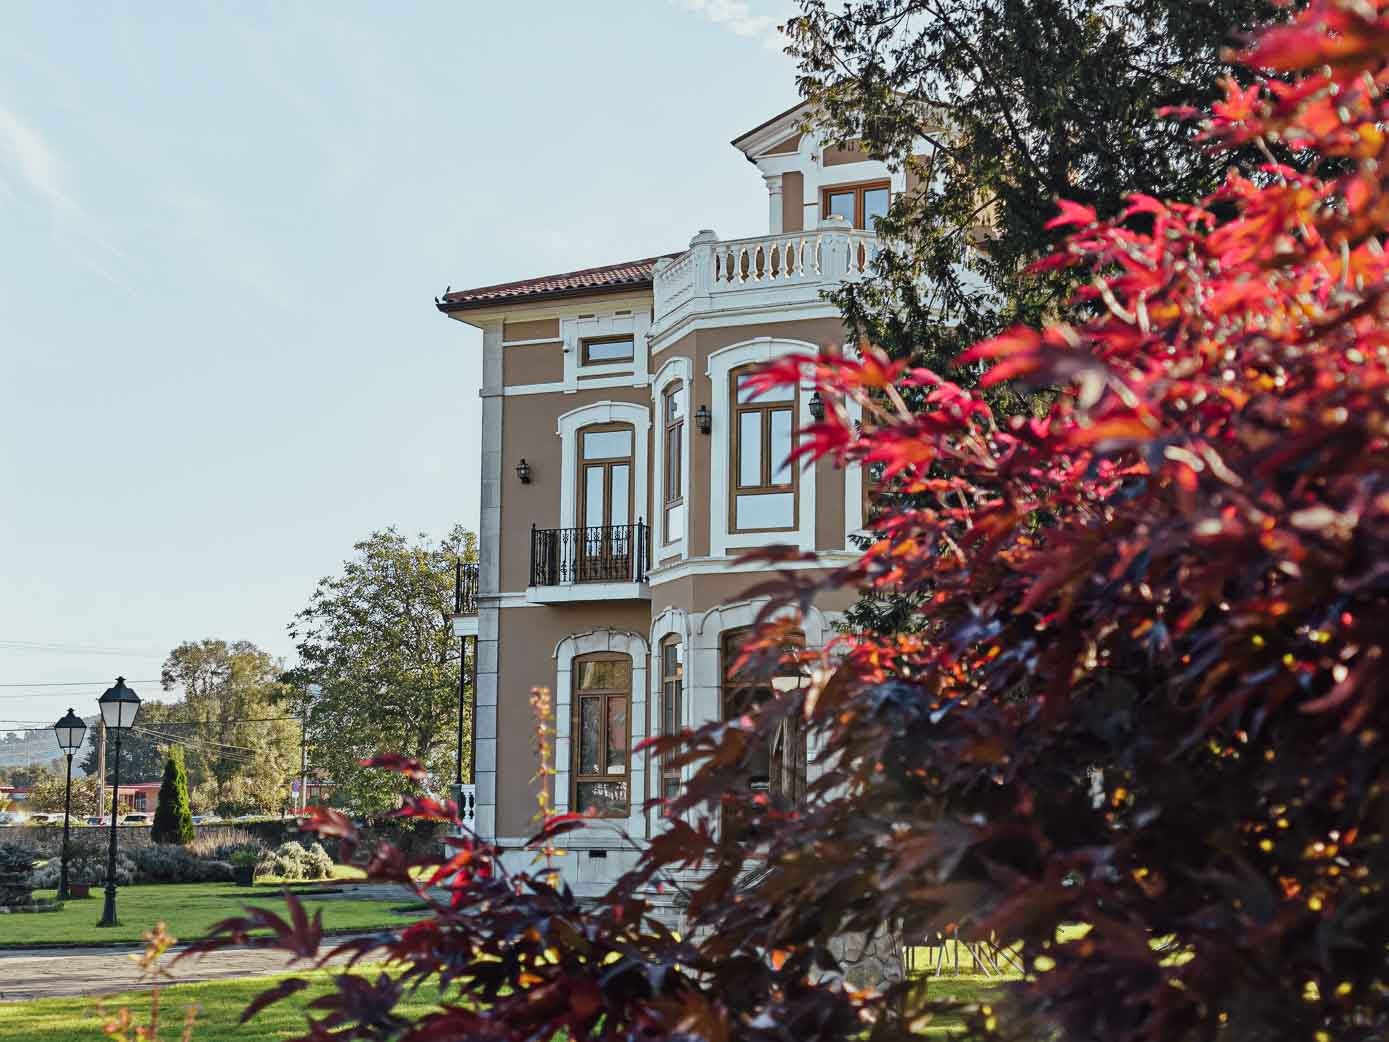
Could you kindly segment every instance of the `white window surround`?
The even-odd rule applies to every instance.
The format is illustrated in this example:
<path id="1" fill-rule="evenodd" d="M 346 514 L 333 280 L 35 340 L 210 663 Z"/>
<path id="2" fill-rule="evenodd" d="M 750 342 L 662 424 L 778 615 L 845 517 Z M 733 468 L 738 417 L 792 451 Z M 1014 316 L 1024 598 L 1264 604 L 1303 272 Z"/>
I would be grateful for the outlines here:
<path id="1" fill-rule="evenodd" d="M 816 492 L 815 467 L 796 462 L 799 472 L 799 494 L 797 527 L 773 532 L 735 533 L 729 531 L 729 511 L 730 481 L 729 466 L 732 407 L 729 376 L 734 370 L 749 364 L 762 363 L 788 355 L 799 354 L 818 355 L 818 347 L 807 342 L 780 338 L 760 337 L 717 350 L 709 355 L 706 372 L 711 381 L 712 412 L 710 478 L 710 556 L 724 556 L 734 549 L 789 543 L 808 553 L 815 549 Z M 809 410 L 810 386 L 802 386 L 799 391 L 796 424 L 801 429 L 813 422 Z"/>
<path id="2" fill-rule="evenodd" d="M 610 377 L 620 375 L 630 375 L 635 383 L 646 385 L 648 378 L 648 352 L 647 337 L 650 327 L 649 309 L 634 309 L 625 314 L 606 313 L 585 317 L 567 317 L 560 320 L 560 337 L 564 346 L 564 383 L 567 389 L 586 386 L 588 377 Z M 629 362 L 609 362 L 584 365 L 582 361 L 582 340 L 621 335 L 631 335 L 633 339 L 633 359 Z"/>
<path id="3" fill-rule="evenodd" d="M 648 497 L 648 449 L 650 429 L 650 412 L 646 406 L 629 403 L 603 401 L 568 411 L 558 418 L 557 429 L 562 445 L 562 459 L 560 516 L 562 527 L 577 527 L 577 484 L 578 432 L 583 428 L 594 424 L 625 423 L 634 427 L 633 522 L 640 520 L 649 524 Z"/>
<path id="4" fill-rule="evenodd" d="M 681 495 L 684 505 L 686 535 L 667 544 L 665 538 L 664 480 L 665 450 L 665 420 L 663 409 L 665 389 L 676 379 L 684 382 L 687 403 L 692 399 L 692 361 L 686 357 L 672 357 L 660 368 L 652 384 L 653 413 L 657 418 L 657 438 L 659 442 L 654 451 L 653 484 L 654 490 L 652 528 L 652 563 L 687 557 L 687 539 L 690 526 L 691 502 L 689 485 L 692 418 L 687 404 L 682 444 Z"/>
<path id="5" fill-rule="evenodd" d="M 630 745 L 628 751 L 629 814 L 627 818 L 596 819 L 590 827 L 572 832 L 565 838 L 565 847 L 606 846 L 612 843 L 612 834 L 600 826 L 604 822 L 619 826 L 636 839 L 646 836 L 644 804 L 646 789 L 646 755 L 631 752 L 646 736 L 649 650 L 646 639 L 633 632 L 603 629 L 567 636 L 558 642 L 554 651 L 556 667 L 555 698 L 555 813 L 566 813 L 569 809 L 571 781 L 571 743 L 573 688 L 573 663 L 576 658 L 590 653 L 607 652 L 629 655 L 632 666 L 631 691 L 628 712 L 630 723 Z"/>

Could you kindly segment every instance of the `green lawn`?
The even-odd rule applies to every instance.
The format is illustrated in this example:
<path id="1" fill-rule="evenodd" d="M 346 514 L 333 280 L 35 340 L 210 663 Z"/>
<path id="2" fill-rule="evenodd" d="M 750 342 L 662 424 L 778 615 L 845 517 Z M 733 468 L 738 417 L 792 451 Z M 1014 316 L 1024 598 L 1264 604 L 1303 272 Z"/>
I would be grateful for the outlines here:
<path id="1" fill-rule="evenodd" d="M 252 998 L 280 978 L 271 977 L 180 985 L 163 989 L 161 996 L 161 1040 L 175 1040 L 188 1006 L 197 1005 L 200 1011 L 192 1042 L 267 1042 L 299 1036 L 306 1030 L 305 1009 L 308 1002 L 330 990 L 329 977 L 335 971 L 327 970 L 301 974 L 317 981 L 311 988 L 258 1014 L 248 1025 L 238 1026 L 238 1016 Z M 104 1042 L 95 999 L 56 998 L 0 1005 L 0 1042 Z M 959 976 L 930 981 L 926 986 L 931 997 L 965 1002 L 986 1001 L 996 982 L 974 977 Z M 149 992 L 132 992 L 103 1000 L 103 1007 L 110 1012 L 127 1005 L 139 1023 L 148 1016 Z M 943 1040 L 960 1031 L 959 1021 L 942 1019 L 927 1025 L 921 1037 L 928 1040 Z M 397 1008 L 407 1016 L 419 1016 L 435 1007 L 434 1001 L 423 994 L 406 1000 Z M 373 973 L 371 966 L 355 972 Z"/>
<path id="2" fill-rule="evenodd" d="M 156 884 L 121 887 L 117 895 L 119 927 L 97 928 L 103 907 L 102 895 L 96 893 L 89 899 L 68 901 L 59 912 L 7 915 L 0 919 L 0 948 L 66 944 L 140 943 L 142 932 L 163 920 L 169 932 L 183 942 L 206 936 L 211 925 L 227 917 L 239 915 L 249 903 L 285 914 L 285 904 L 280 889 L 262 886 L 248 888 L 229 883 L 200 884 Z M 420 913 L 397 911 L 413 902 L 412 896 L 402 891 L 398 899 L 387 901 L 347 898 L 302 898 L 311 915 L 321 908 L 325 930 L 356 930 L 398 925 L 413 921 Z M 35 897 L 53 898 L 53 891 L 37 891 Z"/>
<path id="3" fill-rule="evenodd" d="M 275 977 L 217 981 L 168 987 L 162 989 L 160 1039 L 172 1042 L 181 1037 L 181 1026 L 188 1007 L 196 1004 L 200 1011 L 192 1042 L 242 1042 L 280 1040 L 302 1035 L 306 1029 L 305 1008 L 308 1002 L 330 990 L 329 970 L 300 974 L 317 980 L 313 987 L 264 1011 L 244 1026 L 237 1024 L 242 1011 L 253 997 L 275 982 Z M 56 998 L 17 1003 L 0 1003 L 0 1042 L 106 1042 L 96 1000 L 85 998 Z M 126 1005 L 139 1023 L 147 1022 L 150 999 L 149 991 L 137 991 L 101 1000 L 108 1014 Z M 408 1015 L 417 1016 L 434 1007 L 422 994 L 397 1007 Z"/>

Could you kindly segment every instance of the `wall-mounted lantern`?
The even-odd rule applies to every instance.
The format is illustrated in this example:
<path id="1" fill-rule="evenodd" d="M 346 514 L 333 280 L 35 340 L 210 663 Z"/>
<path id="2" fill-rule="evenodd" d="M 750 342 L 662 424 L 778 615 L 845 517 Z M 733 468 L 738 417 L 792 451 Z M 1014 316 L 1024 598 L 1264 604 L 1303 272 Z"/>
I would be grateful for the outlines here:
<path id="1" fill-rule="evenodd" d="M 825 415 L 825 407 L 824 402 L 818 390 L 812 394 L 808 403 L 808 407 L 810 414 L 814 420 L 818 422 L 823 420 Z"/>
<path id="2" fill-rule="evenodd" d="M 711 412 L 706 404 L 701 404 L 697 409 L 695 413 L 695 419 L 697 428 L 701 434 L 708 435 L 711 431 Z"/>
<path id="3" fill-rule="evenodd" d="M 515 469 L 518 478 L 521 483 L 527 485 L 531 483 L 531 467 L 523 456 L 520 460 Z"/>

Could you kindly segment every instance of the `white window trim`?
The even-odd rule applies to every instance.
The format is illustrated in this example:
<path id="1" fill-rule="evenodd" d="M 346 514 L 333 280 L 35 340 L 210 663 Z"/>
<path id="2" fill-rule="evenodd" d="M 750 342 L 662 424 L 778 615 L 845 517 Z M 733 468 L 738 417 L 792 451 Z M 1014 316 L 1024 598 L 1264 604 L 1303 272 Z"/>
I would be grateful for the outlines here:
<path id="1" fill-rule="evenodd" d="M 561 497 L 561 527 L 578 527 L 577 494 L 578 433 L 582 428 L 596 424 L 615 423 L 630 423 L 634 429 L 633 461 L 634 523 L 639 520 L 650 525 L 648 506 L 648 448 L 650 428 L 650 413 L 646 406 L 630 403 L 603 401 L 568 411 L 558 418 L 557 429 L 562 445 Z"/>
<path id="2" fill-rule="evenodd" d="M 729 385 L 729 373 L 745 365 L 765 362 L 791 354 L 818 355 L 816 344 L 781 338 L 760 337 L 723 348 L 710 354 L 705 371 L 711 380 L 712 417 L 710 507 L 710 556 L 723 556 L 735 549 L 790 543 L 809 553 L 816 549 L 816 467 L 800 463 L 797 528 L 771 532 L 733 533 L 729 531 L 728 508 L 731 491 L 729 468 L 732 404 Z M 805 383 L 798 394 L 797 428 L 807 427 L 813 421 L 809 411 L 809 400 L 813 386 Z"/>
<path id="3" fill-rule="evenodd" d="M 556 664 L 555 702 L 555 741 L 554 754 L 555 780 L 554 809 L 557 814 L 568 813 L 571 782 L 571 733 L 573 694 L 573 662 L 577 657 L 598 652 L 609 652 L 629 655 L 632 666 L 631 689 L 628 708 L 631 742 L 628 751 L 629 815 L 625 818 L 596 819 L 590 831 L 597 840 L 602 822 L 618 825 L 633 837 L 642 838 L 646 836 L 646 817 L 643 804 L 646 792 L 646 758 L 631 751 L 646 738 L 649 649 L 645 638 L 633 632 L 604 629 L 568 636 L 560 640 L 553 651 Z M 571 842 L 572 835 L 565 840 L 565 846 L 582 845 Z M 603 840 L 610 843 L 611 837 L 604 834 Z"/>
<path id="4" fill-rule="evenodd" d="M 651 663 L 649 728 L 652 735 L 662 734 L 661 725 L 663 718 L 663 665 L 661 650 L 664 641 L 671 636 L 678 637 L 683 649 L 685 673 L 682 683 L 681 715 L 678 723 L 683 730 L 693 726 L 690 714 L 691 702 L 688 692 L 691 676 L 692 645 L 689 629 L 689 617 L 683 609 L 667 607 L 653 621 L 650 633 Z M 649 798 L 660 798 L 661 772 L 659 762 L 655 756 L 648 752 L 645 766 L 653 779 Z M 652 834 L 663 827 L 664 817 L 658 812 L 652 812 Z M 681 770 L 682 785 L 688 782 L 694 771 L 693 765 L 685 765 Z"/>
<path id="5" fill-rule="evenodd" d="M 619 375 L 630 375 L 636 383 L 645 384 L 649 379 L 647 341 L 650 328 L 649 310 L 633 310 L 624 314 L 608 313 L 582 317 L 561 318 L 560 337 L 564 346 L 564 383 L 568 389 L 586 385 L 580 378 Z M 633 359 L 629 362 L 601 362 L 585 366 L 582 361 L 582 340 L 621 335 L 631 335 L 633 339 Z"/>
<path id="6" fill-rule="evenodd" d="M 653 482 L 654 487 L 652 529 L 652 564 L 676 558 L 686 559 L 691 517 L 691 503 L 689 486 L 692 421 L 690 406 L 693 396 L 692 363 L 688 357 L 674 357 L 667 361 L 658 372 L 652 385 L 653 414 L 656 418 L 657 444 L 654 451 Z M 682 442 L 681 493 L 685 515 L 685 536 L 667 544 L 665 540 L 664 467 L 666 456 L 665 444 L 666 428 L 664 410 L 664 391 L 675 380 L 683 380 L 686 397 L 686 412 Z"/>

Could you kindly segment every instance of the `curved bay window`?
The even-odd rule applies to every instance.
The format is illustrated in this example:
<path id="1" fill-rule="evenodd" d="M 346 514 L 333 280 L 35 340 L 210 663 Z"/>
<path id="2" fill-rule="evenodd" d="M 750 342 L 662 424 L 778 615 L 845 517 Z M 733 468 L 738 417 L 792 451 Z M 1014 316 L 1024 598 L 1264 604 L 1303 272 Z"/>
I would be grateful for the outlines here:
<path id="1" fill-rule="evenodd" d="M 661 734 L 667 736 L 679 733 L 682 728 L 683 680 L 683 647 L 678 637 L 669 637 L 660 646 L 661 696 Z M 670 801 L 679 795 L 681 783 L 680 768 L 672 763 L 675 754 L 668 752 L 662 756 L 660 797 Z"/>
<path id="2" fill-rule="evenodd" d="M 627 817 L 630 808 L 629 779 L 630 720 L 629 713 L 632 677 L 631 658 L 625 655 L 600 653 L 577 658 L 573 664 L 573 722 L 571 732 L 572 784 L 571 808 L 579 812 L 591 812 L 604 817 Z"/>
<path id="3" fill-rule="evenodd" d="M 742 763 L 746 787 L 754 794 L 764 793 L 792 801 L 798 800 L 804 792 L 806 776 L 806 746 L 804 730 L 798 726 L 796 714 L 785 717 L 770 740 L 760 742 L 749 751 Z M 793 689 L 800 679 L 790 667 L 779 667 L 774 676 L 761 675 L 748 665 L 735 672 L 733 668 L 740 658 L 744 645 L 756 632 L 750 628 L 728 632 L 723 638 L 723 671 L 722 712 L 725 720 L 755 711 L 779 689 Z"/>
<path id="4" fill-rule="evenodd" d="M 684 426 L 686 410 L 686 396 L 683 384 L 677 380 L 662 395 L 663 458 L 662 477 L 662 541 L 668 544 L 683 538 L 685 533 L 685 514 L 682 486 Z"/>
<path id="5" fill-rule="evenodd" d="M 793 529 L 797 526 L 797 485 L 795 468 L 789 458 L 792 449 L 796 392 L 794 387 L 784 385 L 768 389 L 754 398 L 752 391 L 741 386 L 742 379 L 752 370 L 745 366 L 730 374 L 733 409 L 731 447 L 733 487 L 730 506 L 729 530 L 735 532 L 773 531 Z"/>

